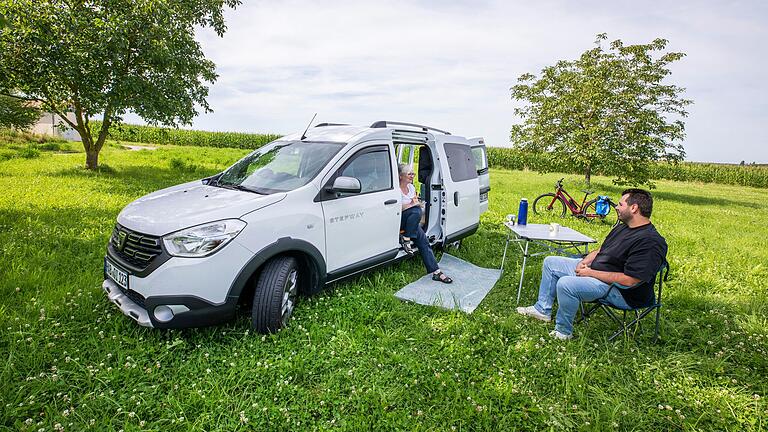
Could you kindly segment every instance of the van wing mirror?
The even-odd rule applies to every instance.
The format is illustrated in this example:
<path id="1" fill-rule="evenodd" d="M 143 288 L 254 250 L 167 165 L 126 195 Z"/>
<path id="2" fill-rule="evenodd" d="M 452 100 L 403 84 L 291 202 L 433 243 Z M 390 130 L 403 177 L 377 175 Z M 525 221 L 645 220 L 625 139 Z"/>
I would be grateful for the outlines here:
<path id="1" fill-rule="evenodd" d="M 360 181 L 356 178 L 352 177 L 340 176 L 335 179 L 332 186 L 330 190 L 331 192 L 342 193 L 360 193 L 361 189 L 361 185 Z"/>
<path id="2" fill-rule="evenodd" d="M 219 178 L 223 175 L 223 172 L 222 172 L 210 177 L 204 178 L 200 181 L 205 185 L 215 184 L 217 183 Z"/>

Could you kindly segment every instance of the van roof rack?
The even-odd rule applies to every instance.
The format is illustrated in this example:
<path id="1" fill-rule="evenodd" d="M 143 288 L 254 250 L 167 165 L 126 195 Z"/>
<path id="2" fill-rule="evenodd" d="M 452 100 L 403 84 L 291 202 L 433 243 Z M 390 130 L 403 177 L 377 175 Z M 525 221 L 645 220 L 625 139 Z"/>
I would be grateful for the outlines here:
<path id="1" fill-rule="evenodd" d="M 331 123 L 325 122 L 326 123 L 321 123 L 316 125 L 315 128 L 321 127 L 336 126 L 346 126 L 350 124 L 335 123 Z"/>
<path id="2" fill-rule="evenodd" d="M 372 124 L 369 128 L 385 128 L 390 125 L 407 126 L 412 127 L 419 128 L 426 132 L 426 131 L 430 130 L 447 135 L 451 135 L 451 133 L 447 131 L 441 130 L 433 127 L 422 125 L 410 123 L 390 121 L 377 121 Z"/>

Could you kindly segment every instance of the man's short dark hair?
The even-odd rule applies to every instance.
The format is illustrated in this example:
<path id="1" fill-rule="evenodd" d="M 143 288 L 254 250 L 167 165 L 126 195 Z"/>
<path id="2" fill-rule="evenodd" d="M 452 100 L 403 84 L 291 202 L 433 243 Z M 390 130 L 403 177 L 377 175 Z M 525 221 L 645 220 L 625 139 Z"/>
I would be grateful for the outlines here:
<path id="1" fill-rule="evenodd" d="M 651 193 L 645 190 L 636 188 L 631 188 L 623 191 L 621 195 L 629 195 L 626 201 L 629 206 L 637 204 L 640 214 L 645 217 L 650 218 L 651 216 L 653 205 L 653 201 Z"/>

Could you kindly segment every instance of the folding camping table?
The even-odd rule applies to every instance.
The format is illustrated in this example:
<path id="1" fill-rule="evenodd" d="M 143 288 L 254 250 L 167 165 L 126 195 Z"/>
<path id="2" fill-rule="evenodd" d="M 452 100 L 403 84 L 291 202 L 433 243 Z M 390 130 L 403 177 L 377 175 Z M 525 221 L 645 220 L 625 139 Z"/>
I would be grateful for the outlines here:
<path id="1" fill-rule="evenodd" d="M 587 255 L 589 244 L 597 241 L 568 227 L 560 226 L 557 233 L 550 233 L 550 224 L 538 224 L 514 225 L 509 222 L 504 223 L 508 230 L 500 271 L 503 272 L 507 249 L 510 242 L 515 242 L 523 253 L 523 260 L 520 279 L 517 294 L 517 304 L 519 301 L 528 257 L 532 257 L 549 254 Z M 531 243 L 543 247 L 544 251 L 529 254 L 529 247 Z"/>

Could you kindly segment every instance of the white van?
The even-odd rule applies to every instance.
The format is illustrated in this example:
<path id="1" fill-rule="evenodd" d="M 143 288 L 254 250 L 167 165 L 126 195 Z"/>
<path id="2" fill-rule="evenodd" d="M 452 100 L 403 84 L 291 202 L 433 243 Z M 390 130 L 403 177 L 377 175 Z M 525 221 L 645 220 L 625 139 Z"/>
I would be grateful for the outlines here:
<path id="1" fill-rule="evenodd" d="M 105 255 L 103 287 L 111 301 L 142 326 L 162 328 L 199 327 L 232 319 L 238 305 L 250 307 L 254 329 L 270 333 L 287 325 L 298 295 L 313 294 L 331 282 L 408 256 L 398 242 L 401 210 L 397 162 L 417 163 L 421 195 L 425 200 L 425 230 L 431 246 L 451 244 L 477 231 L 480 213 L 487 211 L 489 184 L 486 150 L 482 138 L 466 139 L 434 128 L 407 123 L 381 121 L 366 127 L 322 123 L 302 134 L 288 135 L 257 149 L 218 175 L 154 192 L 127 205 L 119 215 Z"/>

